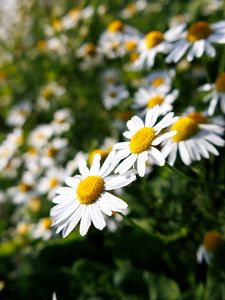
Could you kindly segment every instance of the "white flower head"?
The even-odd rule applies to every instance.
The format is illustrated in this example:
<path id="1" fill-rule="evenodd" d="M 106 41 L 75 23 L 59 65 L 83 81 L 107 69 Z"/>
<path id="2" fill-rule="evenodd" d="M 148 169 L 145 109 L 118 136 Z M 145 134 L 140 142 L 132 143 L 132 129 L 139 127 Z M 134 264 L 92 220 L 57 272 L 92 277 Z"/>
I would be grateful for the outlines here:
<path id="1" fill-rule="evenodd" d="M 53 220 L 53 226 L 57 226 L 57 233 L 62 232 L 62 236 L 65 237 L 73 230 L 80 220 L 80 235 L 85 236 L 92 222 L 97 229 L 101 230 L 107 225 L 103 216 L 104 214 L 111 216 L 113 212 L 120 212 L 127 208 L 127 204 L 122 200 L 108 191 L 123 187 L 133 182 L 136 178 L 133 172 L 122 175 L 109 175 L 115 169 L 115 160 L 112 162 L 114 155 L 112 151 L 101 167 L 100 164 L 101 156 L 98 154 L 94 156 L 90 169 L 88 169 L 86 161 L 82 159 L 79 165 L 79 170 L 81 175 L 77 175 L 74 177 L 68 177 L 65 181 L 68 186 L 59 188 L 56 192 L 58 194 L 53 200 L 57 205 L 51 209 L 50 214 Z"/>
<path id="2" fill-rule="evenodd" d="M 169 55 L 167 56 L 166 61 L 167 63 L 178 62 L 185 54 L 187 51 L 187 60 L 192 61 L 195 57 L 200 58 L 204 53 L 210 57 L 215 57 L 216 53 L 213 43 L 217 43 L 221 44 L 225 43 L 225 21 L 218 22 L 213 24 L 210 24 L 204 21 L 199 21 L 192 24 L 186 29 L 186 23 L 179 24 L 170 30 L 170 37 L 171 41 L 175 41 Z"/>
<path id="3" fill-rule="evenodd" d="M 110 109 L 118 104 L 129 96 L 129 94 L 125 87 L 121 85 L 115 86 L 111 85 L 107 87 L 107 88 L 103 93 L 103 103 L 106 109 Z"/>
<path id="4" fill-rule="evenodd" d="M 170 128 L 171 131 L 177 131 L 176 135 L 175 135 L 165 142 L 163 146 L 162 152 L 165 158 L 168 157 L 168 161 L 170 165 L 174 165 L 177 156 L 177 152 L 179 152 L 181 159 L 185 165 L 190 165 L 193 161 L 197 161 L 201 160 L 201 157 L 208 159 L 210 154 L 219 155 L 219 153 L 215 147 L 216 146 L 224 146 L 224 140 L 220 136 L 224 133 L 224 128 L 214 124 L 205 124 L 206 117 L 200 113 L 196 112 L 193 112 L 188 115 L 180 117 Z"/>
<path id="5" fill-rule="evenodd" d="M 162 129 L 167 127 L 174 123 L 177 119 L 177 117 L 173 117 L 174 113 L 172 112 L 168 113 L 160 122 L 156 123 L 159 115 L 159 107 L 158 105 L 148 110 L 145 119 L 145 123 L 137 116 L 132 117 L 127 123 L 127 126 L 129 130 L 124 132 L 123 135 L 131 141 L 123 142 L 115 144 L 113 148 L 116 152 L 116 158 L 119 160 L 123 160 L 118 166 L 115 171 L 123 174 L 129 170 L 136 163 L 137 167 L 138 175 L 142 177 L 146 174 L 146 163 L 149 162 L 154 163 L 160 166 L 165 165 L 165 160 L 162 154 L 157 148 L 161 143 L 175 134 L 176 134 L 176 130 L 172 132 L 161 134 Z"/>

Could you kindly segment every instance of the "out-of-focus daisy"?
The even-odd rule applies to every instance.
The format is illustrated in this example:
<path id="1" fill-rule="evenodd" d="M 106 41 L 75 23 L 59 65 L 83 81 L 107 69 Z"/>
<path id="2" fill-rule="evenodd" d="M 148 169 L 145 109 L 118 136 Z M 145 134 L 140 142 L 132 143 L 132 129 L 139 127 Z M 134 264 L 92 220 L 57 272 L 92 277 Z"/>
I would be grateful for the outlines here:
<path id="1" fill-rule="evenodd" d="M 106 84 L 107 86 L 112 85 L 117 85 L 120 81 L 120 75 L 118 71 L 119 70 L 108 68 L 110 69 L 106 69 L 102 74 L 102 79 L 104 87 Z"/>
<path id="2" fill-rule="evenodd" d="M 48 167 L 52 166 L 57 162 L 62 161 L 65 155 L 65 151 L 66 151 L 65 147 L 66 147 L 68 143 L 67 139 L 57 138 L 55 138 L 47 144 L 41 152 L 40 155 L 40 164 L 44 167 Z"/>
<path id="3" fill-rule="evenodd" d="M 70 109 L 65 108 L 60 110 L 59 110 L 54 113 L 53 121 L 51 123 L 53 128 L 54 134 L 59 135 L 69 130 L 74 120 L 73 120 Z"/>
<path id="4" fill-rule="evenodd" d="M 126 49 L 125 51 L 124 44 L 125 40 L 130 39 L 132 39 L 131 40 L 139 35 L 139 32 L 133 27 L 125 24 L 120 20 L 114 20 L 108 25 L 107 29 L 101 36 L 99 40 L 98 48 L 98 52 L 110 58 L 114 58 L 118 57 L 123 56 L 126 54 Z"/>
<path id="5" fill-rule="evenodd" d="M 61 96 L 65 93 L 65 91 L 64 87 L 60 86 L 55 82 L 50 82 L 41 89 L 39 98 L 38 99 L 38 106 L 44 109 L 48 109 L 50 107 L 50 103 L 54 100 Z"/>
<path id="6" fill-rule="evenodd" d="M 225 114 L 225 72 L 224 72 L 217 77 L 215 83 L 211 84 L 206 84 L 199 88 L 200 91 L 205 91 L 210 93 L 203 99 L 207 102 L 209 101 L 210 102 L 208 110 L 208 113 L 210 116 L 214 114 L 218 102 L 220 103 L 220 107 L 223 113 Z"/>
<path id="7" fill-rule="evenodd" d="M 47 194 L 49 199 L 51 199 L 55 196 L 55 192 L 57 189 L 62 183 L 67 175 L 63 169 L 60 169 L 53 167 L 49 169 L 48 169 L 43 177 L 41 178 L 37 188 L 38 192 L 42 194 Z"/>
<path id="8" fill-rule="evenodd" d="M 181 159 L 186 165 L 190 165 L 194 161 L 201 160 L 201 157 L 208 159 L 210 154 L 219 155 L 219 153 L 215 147 L 216 146 L 224 146 L 224 140 L 219 136 L 223 134 L 224 130 L 223 128 L 214 124 L 205 124 L 206 118 L 198 113 L 192 113 L 188 115 L 180 117 L 170 128 L 171 131 L 177 131 L 176 135 L 175 135 L 165 142 L 163 147 L 162 152 L 165 157 L 168 157 L 168 161 L 170 165 L 174 165 L 177 155 L 177 151 L 179 152 Z"/>
<path id="9" fill-rule="evenodd" d="M 34 192 L 35 186 L 35 179 L 32 173 L 27 171 L 22 175 L 22 177 L 21 179 L 16 186 L 12 187 L 10 187 L 7 191 L 8 194 L 11 198 L 13 203 L 18 204 L 28 203 L 27 202 L 28 200 L 35 195 L 35 190 Z"/>
<path id="10" fill-rule="evenodd" d="M 53 134 L 53 128 L 51 125 L 47 125 L 43 124 L 44 125 L 40 125 L 33 130 L 30 134 L 28 143 L 35 148 L 40 148 L 46 145 L 48 141 Z"/>
<path id="11" fill-rule="evenodd" d="M 138 1 L 128 3 L 122 10 L 121 12 L 121 16 L 124 18 L 129 18 L 133 16 L 139 12 L 144 10 L 147 6 L 148 5 L 147 1 L 143 0 L 136 0 Z"/>
<path id="12" fill-rule="evenodd" d="M 198 249 L 197 254 L 197 262 L 201 264 L 204 261 L 208 264 L 210 265 L 212 261 L 214 253 L 216 252 L 223 242 L 223 238 L 221 233 L 215 230 L 213 230 L 205 233 L 203 238 L 203 242 Z"/>
<path id="13" fill-rule="evenodd" d="M 116 152 L 116 158 L 119 160 L 123 160 L 118 166 L 115 171 L 123 174 L 129 170 L 136 162 L 137 169 L 139 176 L 144 177 L 146 170 L 146 162 L 154 163 L 160 166 L 165 165 L 165 160 L 162 154 L 157 148 L 162 142 L 171 137 L 176 133 L 175 131 L 169 132 L 162 134 L 161 131 L 172 124 L 177 120 L 177 117 L 173 117 L 174 113 L 168 113 L 160 122 L 156 123 L 159 115 L 159 106 L 155 106 L 147 112 L 145 119 L 145 123 L 137 116 L 132 117 L 127 123 L 128 130 L 122 134 L 131 141 L 126 142 L 122 142 L 115 144 L 113 148 Z"/>
<path id="14" fill-rule="evenodd" d="M 110 85 L 104 90 L 103 95 L 103 103 L 106 109 L 110 109 L 118 104 L 129 96 L 129 94 L 125 87 L 122 85 L 116 86 Z"/>
<path id="15" fill-rule="evenodd" d="M 84 70 L 97 65 L 101 62 L 101 57 L 98 53 L 95 44 L 89 42 L 82 45 L 77 49 L 76 53 L 77 57 L 82 59 L 82 61 L 80 64 L 80 68 Z"/>
<path id="16" fill-rule="evenodd" d="M 25 102 L 25 101 L 21 103 L 20 104 L 13 107 L 8 116 L 6 121 L 7 123 L 8 124 L 12 126 L 22 126 L 26 120 L 29 115 L 31 111 L 31 105 L 29 102 Z"/>
<path id="17" fill-rule="evenodd" d="M 31 226 L 29 223 L 25 222 L 19 222 L 16 227 L 16 231 L 18 235 L 23 237 L 28 236 L 30 232 Z"/>
<path id="18" fill-rule="evenodd" d="M 38 223 L 33 226 L 32 225 L 31 234 L 32 238 L 37 239 L 41 239 L 45 241 L 49 240 L 51 237 L 53 233 L 51 227 L 52 222 L 51 218 L 47 217 L 43 218 L 41 218 Z"/>
<path id="19" fill-rule="evenodd" d="M 109 163 L 114 155 L 112 151 L 101 167 L 100 166 L 101 157 L 99 154 L 95 155 L 90 169 L 88 169 L 85 160 L 81 161 L 79 165 L 79 170 L 81 174 L 74 177 L 70 177 L 65 180 L 68 187 L 62 187 L 57 190 L 57 195 L 53 200 L 57 205 L 51 209 L 51 213 L 50 214 L 53 220 L 53 226 L 58 226 L 57 233 L 61 231 L 64 238 L 66 237 L 80 221 L 80 233 L 82 236 L 86 234 L 92 222 L 97 229 L 101 230 L 107 225 L 103 216 L 104 214 L 111 216 L 113 212 L 120 212 L 127 208 L 127 204 L 119 198 L 108 192 L 109 191 L 126 186 L 135 180 L 136 176 L 132 173 L 123 175 L 109 175 L 114 169 L 116 163 Z"/>
<path id="20" fill-rule="evenodd" d="M 167 93 L 166 92 L 170 91 L 171 87 L 171 83 L 175 75 L 175 71 L 171 69 L 167 71 L 161 70 L 151 72 L 145 79 L 145 87 L 148 88 L 156 89 L 158 91 L 163 92 Z"/>
<path id="21" fill-rule="evenodd" d="M 141 68 L 145 67 L 152 68 L 155 62 L 155 58 L 158 53 L 168 53 L 168 52 L 171 48 L 170 39 L 171 41 L 171 30 L 173 29 L 171 29 L 164 33 L 160 31 L 151 31 L 145 35 L 145 37 L 141 40 L 138 49 L 139 58 L 134 63 L 137 68 Z"/>
<path id="22" fill-rule="evenodd" d="M 140 88 L 135 95 L 134 107 L 140 109 L 142 109 L 142 116 L 144 112 L 144 116 L 145 115 L 148 109 L 151 108 L 155 107 L 157 104 L 159 107 L 159 115 L 164 115 L 170 111 L 172 111 L 173 107 L 172 105 L 173 103 L 176 99 L 179 93 L 176 89 L 168 93 L 158 91 L 154 89 L 150 89 Z"/>
<path id="23" fill-rule="evenodd" d="M 188 50 L 187 59 L 188 61 L 192 61 L 195 57 L 200 58 L 204 53 L 212 58 L 216 55 L 216 51 L 212 43 L 225 43 L 225 22 L 223 21 L 212 24 L 210 24 L 204 21 L 193 22 L 186 30 L 186 24 L 184 23 L 178 26 L 173 29 L 176 33 L 174 37 L 175 42 L 172 49 L 166 59 L 166 63 L 178 62 L 185 54 Z"/>

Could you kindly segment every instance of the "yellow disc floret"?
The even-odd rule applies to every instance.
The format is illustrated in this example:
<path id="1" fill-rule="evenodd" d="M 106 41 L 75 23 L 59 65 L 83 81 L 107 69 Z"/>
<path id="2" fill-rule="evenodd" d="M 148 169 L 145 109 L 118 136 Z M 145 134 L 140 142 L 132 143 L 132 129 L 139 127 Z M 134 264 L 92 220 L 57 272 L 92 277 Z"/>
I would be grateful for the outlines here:
<path id="1" fill-rule="evenodd" d="M 216 79 L 215 86 L 218 92 L 225 93 L 225 72 L 221 74 L 220 74 L 218 78 Z"/>
<path id="2" fill-rule="evenodd" d="M 148 98 L 147 106 L 148 108 L 152 108 L 157 105 L 161 105 L 164 101 L 164 98 L 158 95 L 157 95 L 153 97 L 152 96 L 149 100 Z"/>
<path id="3" fill-rule="evenodd" d="M 153 32 L 149 32 L 145 37 L 145 40 L 147 48 L 150 49 L 156 46 L 162 42 L 164 41 L 164 37 L 162 32 L 158 31 L 151 31 Z"/>
<path id="4" fill-rule="evenodd" d="M 184 140 L 190 139 L 190 138 L 198 133 L 199 129 L 198 123 L 193 120 L 192 118 L 188 117 L 180 117 L 171 127 L 171 131 L 177 131 L 177 133 L 172 137 L 173 141 L 177 142 L 177 143 Z"/>
<path id="5" fill-rule="evenodd" d="M 111 150 L 111 147 L 107 149 L 97 149 L 93 151 L 89 154 L 88 161 L 89 165 L 91 165 L 94 157 L 96 154 L 100 154 L 101 155 L 101 159 L 105 160 L 105 159 Z"/>
<path id="6" fill-rule="evenodd" d="M 222 237 L 221 233 L 215 230 L 210 231 L 206 232 L 204 236 L 203 241 L 204 246 L 207 251 L 212 252 L 216 251 L 217 249 L 221 244 L 223 240 Z"/>
<path id="7" fill-rule="evenodd" d="M 139 154 L 149 149 L 153 140 L 154 140 L 155 136 L 155 132 L 153 128 L 149 127 L 145 127 L 143 128 L 142 128 L 135 133 L 131 139 L 130 144 L 130 151 L 134 154 Z"/>
<path id="8" fill-rule="evenodd" d="M 108 31 L 114 33 L 120 31 L 122 31 L 124 26 L 122 22 L 119 20 L 115 20 L 111 22 L 108 26 Z"/>
<path id="9" fill-rule="evenodd" d="M 132 40 L 128 40 L 124 42 L 124 46 L 126 50 L 132 52 L 130 51 L 134 51 L 137 47 L 137 42 Z"/>
<path id="10" fill-rule="evenodd" d="M 153 80 L 152 80 L 151 84 L 153 87 L 157 87 L 161 86 L 164 82 L 164 78 L 162 77 L 157 77 Z"/>
<path id="11" fill-rule="evenodd" d="M 199 40 L 208 38 L 212 33 L 213 32 L 210 26 L 207 22 L 203 21 L 199 21 L 194 23 L 189 27 L 186 38 L 189 42 L 195 42 Z"/>
<path id="12" fill-rule="evenodd" d="M 51 178 L 50 178 L 49 182 L 49 186 L 51 189 L 54 188 L 59 184 L 59 180 L 57 178 L 53 177 Z"/>
<path id="13" fill-rule="evenodd" d="M 82 204 L 88 205 L 94 203 L 98 198 L 100 196 L 104 189 L 104 180 L 99 176 L 88 176 L 88 177 L 82 180 L 79 184 L 77 190 L 77 195 L 80 202 Z"/>
<path id="14" fill-rule="evenodd" d="M 207 123 L 207 118 L 200 112 L 192 112 L 188 114 L 188 117 L 193 119 L 196 123 L 200 124 L 204 124 Z"/>
<path id="15" fill-rule="evenodd" d="M 50 229 L 52 222 L 51 218 L 47 217 L 43 218 L 40 220 L 40 222 L 41 224 L 44 229 L 46 230 Z"/>

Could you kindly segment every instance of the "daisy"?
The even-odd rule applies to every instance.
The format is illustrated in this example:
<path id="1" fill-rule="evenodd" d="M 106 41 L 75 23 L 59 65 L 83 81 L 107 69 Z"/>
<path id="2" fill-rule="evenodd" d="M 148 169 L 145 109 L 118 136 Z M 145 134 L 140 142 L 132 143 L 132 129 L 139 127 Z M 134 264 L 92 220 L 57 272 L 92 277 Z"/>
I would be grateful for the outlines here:
<path id="1" fill-rule="evenodd" d="M 208 264 L 210 265 L 212 261 L 214 253 L 216 252 L 223 242 L 222 234 L 219 232 L 215 230 L 213 230 L 205 233 L 203 238 L 203 242 L 198 249 L 197 254 L 197 262 L 200 264 L 204 261 Z"/>
<path id="2" fill-rule="evenodd" d="M 59 110 L 54 113 L 53 120 L 51 123 L 51 124 L 53 128 L 54 134 L 59 135 L 69 130 L 74 120 L 72 117 L 72 114 L 70 110 L 66 108 L 64 108 Z"/>
<path id="3" fill-rule="evenodd" d="M 136 176 L 131 173 L 123 175 L 109 175 L 114 169 L 116 163 L 109 163 L 114 156 L 112 151 L 101 167 L 100 166 L 101 157 L 99 154 L 95 155 L 90 169 L 87 168 L 86 161 L 82 160 L 79 165 L 79 170 L 81 175 L 77 175 L 74 177 L 68 177 L 65 181 L 68 186 L 59 188 L 56 192 L 58 194 L 53 200 L 57 205 L 51 209 L 50 214 L 53 220 L 53 226 L 57 226 L 57 233 L 62 231 L 62 236 L 65 237 L 71 232 L 80 220 L 80 235 L 85 236 L 92 222 L 97 229 L 101 230 L 107 225 L 103 216 L 104 214 L 111 216 L 114 211 L 120 212 L 127 208 L 127 204 L 119 198 L 108 192 L 108 191 L 123 187 L 129 184 L 135 180 Z"/>
<path id="4" fill-rule="evenodd" d="M 53 128 L 51 125 L 47 125 L 43 124 L 44 125 L 40 125 L 33 130 L 30 134 L 29 138 L 28 143 L 35 148 L 40 148 L 46 145 L 47 145 L 49 139 L 52 137 L 53 133 Z"/>
<path id="5" fill-rule="evenodd" d="M 118 104 L 129 96 L 129 94 L 125 87 L 122 85 L 115 86 L 111 85 L 106 88 L 106 89 L 103 93 L 103 103 L 106 109 L 110 109 Z"/>
<path id="6" fill-rule="evenodd" d="M 39 224 L 35 224 L 31 230 L 31 234 L 32 238 L 37 239 L 41 239 L 45 241 L 49 240 L 51 238 L 53 231 L 52 233 L 51 226 L 52 222 L 51 218 L 47 217 L 43 218 L 41 218 L 38 223 Z"/>
<path id="7" fill-rule="evenodd" d="M 210 93 L 203 99 L 207 102 L 209 101 L 210 102 L 209 106 L 208 111 L 209 116 L 213 115 L 217 105 L 219 101 L 220 103 L 220 107 L 223 113 L 225 114 L 225 72 L 224 72 L 217 77 L 215 83 L 211 84 L 206 84 L 199 88 L 200 91 L 205 91 Z"/>
<path id="8" fill-rule="evenodd" d="M 195 57 L 200 58 L 204 53 L 210 57 L 215 57 L 216 51 L 212 43 L 217 43 L 221 44 L 225 43 L 225 21 L 218 22 L 213 24 L 209 24 L 208 22 L 202 21 L 192 23 L 187 29 L 185 29 L 187 25 L 185 23 L 181 24 L 173 29 L 176 30 L 176 36 L 174 33 L 174 38 L 175 42 L 171 51 L 169 55 L 167 56 L 166 61 L 167 63 L 178 62 L 185 54 L 188 50 L 187 59 L 188 61 L 192 61 Z"/>
<path id="9" fill-rule="evenodd" d="M 122 134 L 127 138 L 131 140 L 127 142 L 123 142 L 115 144 L 113 148 L 116 152 L 116 158 L 123 161 L 119 164 L 115 171 L 117 173 L 123 174 L 126 172 L 136 163 L 137 167 L 138 175 L 142 177 L 145 175 L 146 169 L 146 162 L 150 162 L 155 163 L 160 166 L 162 166 L 165 164 L 165 160 L 162 154 L 157 148 L 162 142 L 175 134 L 177 132 L 173 131 L 168 133 L 161 134 L 162 129 L 166 128 L 177 120 L 177 117 L 173 117 L 174 113 L 168 113 L 160 122 L 156 123 L 157 119 L 159 115 L 159 106 L 155 106 L 147 112 L 145 119 L 145 123 L 137 116 L 132 117 L 127 123 L 128 130 L 130 131 L 126 131 Z"/>
<path id="10" fill-rule="evenodd" d="M 185 165 L 190 165 L 194 161 L 199 160 L 203 157 L 208 159 L 210 153 L 216 155 L 220 155 L 214 145 L 219 146 L 224 146 L 224 140 L 219 136 L 223 134 L 224 129 L 221 127 L 214 124 L 205 124 L 205 118 L 197 113 L 193 114 L 191 115 L 181 117 L 171 126 L 170 131 L 177 131 L 176 135 L 175 135 L 165 142 L 163 147 L 162 152 L 165 158 L 168 157 L 168 161 L 170 165 L 174 165 L 177 155 L 177 151 L 179 152 L 181 159 Z"/>
<path id="11" fill-rule="evenodd" d="M 171 83 L 173 79 L 175 76 L 175 71 L 171 69 L 167 71 L 161 70 L 151 72 L 145 79 L 145 82 L 146 88 L 151 88 L 161 92 L 166 92 L 170 91 L 171 87 Z"/>
<path id="12" fill-rule="evenodd" d="M 144 10 L 147 6 L 148 4 L 146 0 L 137 0 L 136 2 L 132 2 L 127 4 L 121 12 L 121 16 L 124 18 L 129 18 L 133 16 L 139 12 Z"/>
<path id="13" fill-rule="evenodd" d="M 6 121 L 8 125 L 15 126 L 22 126 L 25 122 L 31 111 L 31 105 L 29 102 L 25 102 L 25 101 L 13 107 L 8 116 Z"/>
<path id="14" fill-rule="evenodd" d="M 45 148 L 41 151 L 40 156 L 40 162 L 41 166 L 45 167 L 49 167 L 54 165 L 57 162 L 59 162 L 63 160 L 65 156 L 66 151 L 66 147 L 68 144 L 68 143 L 67 139 L 57 138 L 55 138 L 47 144 Z"/>
<path id="15" fill-rule="evenodd" d="M 48 109 L 50 107 L 50 103 L 54 100 L 61 96 L 65 93 L 65 88 L 61 86 L 60 86 L 55 82 L 54 81 L 49 83 L 41 89 L 39 98 L 38 99 L 38 106 L 44 109 Z"/>
<path id="16" fill-rule="evenodd" d="M 141 113 L 145 115 L 148 109 L 151 108 L 155 107 L 157 104 L 159 107 L 159 115 L 164 115 L 170 111 L 172 111 L 173 107 L 172 105 L 175 100 L 179 94 L 177 90 L 172 91 L 168 93 L 158 91 L 154 89 L 152 89 L 140 88 L 135 95 L 134 106 L 136 108 L 138 108 L 143 109 Z"/>
<path id="17" fill-rule="evenodd" d="M 171 29 L 164 33 L 160 31 L 151 31 L 145 35 L 145 36 L 140 42 L 138 50 L 139 57 L 138 58 L 134 63 L 137 68 L 140 69 L 144 67 L 148 67 L 149 68 L 153 67 L 153 66 L 155 62 L 155 58 L 158 53 L 167 53 L 171 49 L 171 45 L 170 41 L 171 37 Z"/>

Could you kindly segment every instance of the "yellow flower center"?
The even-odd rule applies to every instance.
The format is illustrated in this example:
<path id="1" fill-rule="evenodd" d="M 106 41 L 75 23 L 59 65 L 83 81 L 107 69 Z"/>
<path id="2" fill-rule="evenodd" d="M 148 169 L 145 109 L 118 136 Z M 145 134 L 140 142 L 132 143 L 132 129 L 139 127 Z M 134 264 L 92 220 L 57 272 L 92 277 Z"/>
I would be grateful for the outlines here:
<path id="1" fill-rule="evenodd" d="M 21 182 L 18 186 L 18 188 L 19 192 L 23 193 L 27 193 L 27 192 L 31 191 L 32 187 L 32 186 L 26 183 Z"/>
<path id="2" fill-rule="evenodd" d="M 208 38 L 212 33 L 213 32 L 210 26 L 207 22 L 203 21 L 199 21 L 194 23 L 189 27 L 186 38 L 189 42 L 195 42 L 199 40 Z"/>
<path id="3" fill-rule="evenodd" d="M 115 92 L 110 92 L 109 96 L 110 94 L 110 97 L 115 98 L 117 97 L 117 93 Z"/>
<path id="4" fill-rule="evenodd" d="M 115 20 L 111 22 L 108 26 L 108 31 L 114 33 L 120 31 L 122 31 L 124 26 L 122 22 L 119 20 Z"/>
<path id="5" fill-rule="evenodd" d="M 180 117 L 171 127 L 171 131 L 177 130 L 176 131 L 178 132 L 172 137 L 173 141 L 178 142 L 189 139 L 193 136 L 197 134 L 199 130 L 198 123 L 193 120 L 192 118 L 188 117 Z"/>
<path id="6" fill-rule="evenodd" d="M 139 54 L 135 52 L 131 54 L 130 56 L 130 60 L 133 64 L 139 57 Z"/>
<path id="7" fill-rule="evenodd" d="M 137 10 L 136 5 L 135 3 L 129 3 L 126 8 L 127 10 L 130 14 L 134 14 L 136 11 Z"/>
<path id="8" fill-rule="evenodd" d="M 71 9 L 68 13 L 69 16 L 73 19 L 77 18 L 80 13 L 80 9 L 76 7 L 75 7 Z"/>
<path id="9" fill-rule="evenodd" d="M 100 154 L 101 155 L 101 159 L 104 160 L 110 152 L 111 151 L 111 147 L 107 149 L 97 149 L 91 152 L 88 158 L 88 162 L 90 166 L 91 165 L 94 157 L 96 154 Z"/>
<path id="10" fill-rule="evenodd" d="M 151 31 L 153 32 L 149 32 L 145 37 L 145 40 L 147 48 L 150 49 L 156 46 L 162 42 L 163 42 L 164 38 L 163 33 L 162 33 L 159 31 Z"/>
<path id="11" fill-rule="evenodd" d="M 30 225 L 26 223 L 22 223 L 17 226 L 17 230 L 18 234 L 22 235 L 23 236 L 27 235 L 29 231 Z"/>
<path id="12" fill-rule="evenodd" d="M 150 108 L 152 108 L 157 105 L 161 105 L 164 101 L 164 98 L 158 95 L 156 96 L 155 96 L 149 99 L 147 103 L 147 107 Z"/>
<path id="13" fill-rule="evenodd" d="M 222 237 L 221 233 L 217 232 L 219 231 L 212 230 L 205 233 L 203 240 L 204 247 L 205 247 L 207 251 L 212 252 L 216 251 L 217 249 L 221 244 L 223 240 Z"/>
<path id="14" fill-rule="evenodd" d="M 200 112 L 192 112 L 188 114 L 188 117 L 193 119 L 196 123 L 200 124 L 204 124 L 207 123 L 207 118 Z"/>
<path id="15" fill-rule="evenodd" d="M 41 202 L 39 198 L 35 197 L 31 197 L 31 198 L 28 203 L 28 208 L 33 212 L 38 212 L 40 210 L 41 206 Z"/>
<path id="16" fill-rule="evenodd" d="M 37 43 L 37 49 L 41 51 L 46 49 L 46 41 L 44 40 L 39 40 Z"/>
<path id="17" fill-rule="evenodd" d="M 164 80 L 164 78 L 162 77 L 156 77 L 153 81 L 152 79 L 151 85 L 154 87 L 158 87 L 163 84 Z"/>
<path id="18" fill-rule="evenodd" d="M 50 157 L 55 157 L 58 152 L 58 149 L 54 148 L 55 147 L 51 147 L 46 150 L 46 155 Z"/>
<path id="19" fill-rule="evenodd" d="M 130 149 L 133 154 L 139 154 L 149 149 L 153 140 L 154 140 L 155 136 L 155 132 L 153 128 L 149 127 L 145 127 L 143 128 L 142 128 L 135 133 L 131 139 L 130 144 Z"/>
<path id="20" fill-rule="evenodd" d="M 30 155 L 36 155 L 37 153 L 38 152 L 36 148 L 32 147 L 28 149 L 26 153 Z"/>
<path id="21" fill-rule="evenodd" d="M 77 195 L 79 200 L 81 204 L 83 204 L 87 205 L 92 204 L 96 201 L 103 191 L 104 189 L 104 180 L 99 176 L 88 176 L 88 177 L 81 181 L 78 186 L 77 191 Z"/>
<path id="22" fill-rule="evenodd" d="M 53 90 L 52 89 L 52 88 L 47 87 L 45 88 L 41 91 L 41 95 L 47 100 L 49 100 L 54 97 L 55 94 Z"/>
<path id="23" fill-rule="evenodd" d="M 43 218 L 40 220 L 42 227 L 46 230 L 47 230 L 51 227 L 52 221 L 50 218 L 46 217 L 47 218 Z"/>
<path id="24" fill-rule="evenodd" d="M 88 56 L 93 56 L 94 55 L 96 51 L 95 46 L 93 43 L 90 43 L 86 44 L 85 50 L 85 54 Z"/>
<path id="25" fill-rule="evenodd" d="M 137 47 L 137 42 L 136 41 L 128 40 L 126 41 L 125 41 L 124 45 L 125 49 L 131 52 L 132 51 L 136 49 Z"/>
<path id="26" fill-rule="evenodd" d="M 56 187 L 58 185 L 59 181 L 57 178 L 53 177 L 51 178 L 50 178 L 49 182 L 49 186 L 51 189 Z"/>
<path id="27" fill-rule="evenodd" d="M 225 93 L 225 72 L 219 75 L 219 76 L 216 80 L 215 85 L 218 92 L 220 92 Z"/>
<path id="28" fill-rule="evenodd" d="M 57 31 L 61 31 L 62 29 L 62 21 L 59 19 L 53 19 L 52 24 L 53 28 Z"/>

